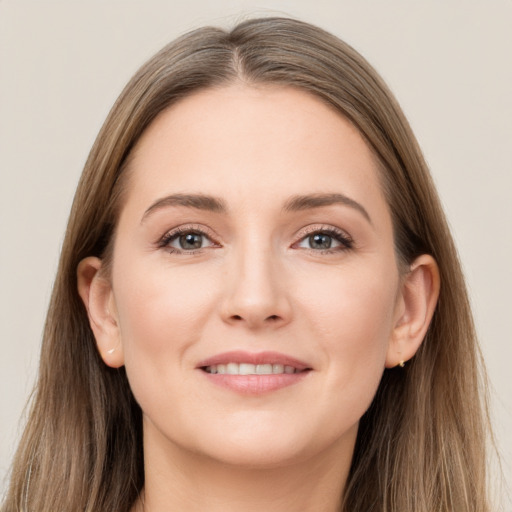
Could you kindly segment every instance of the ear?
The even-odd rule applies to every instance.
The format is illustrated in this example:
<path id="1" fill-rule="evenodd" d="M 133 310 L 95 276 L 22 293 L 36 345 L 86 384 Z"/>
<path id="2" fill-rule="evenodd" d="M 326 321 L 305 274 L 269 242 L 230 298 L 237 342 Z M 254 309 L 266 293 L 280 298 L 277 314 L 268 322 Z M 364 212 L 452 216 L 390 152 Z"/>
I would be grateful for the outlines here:
<path id="1" fill-rule="evenodd" d="M 113 293 L 110 281 L 101 273 L 102 260 L 96 257 L 87 257 L 80 262 L 77 269 L 77 282 L 79 294 L 86 308 L 90 325 L 95 337 L 98 350 L 105 364 L 114 368 L 120 368 L 124 363 L 124 358 Z"/>
<path id="2" fill-rule="evenodd" d="M 436 307 L 440 288 L 439 270 L 436 262 L 431 255 L 421 255 L 411 264 L 410 269 L 403 279 L 395 313 L 395 321 L 386 359 L 386 367 L 391 368 L 405 362 L 413 357 L 419 348 L 425 336 Z"/>

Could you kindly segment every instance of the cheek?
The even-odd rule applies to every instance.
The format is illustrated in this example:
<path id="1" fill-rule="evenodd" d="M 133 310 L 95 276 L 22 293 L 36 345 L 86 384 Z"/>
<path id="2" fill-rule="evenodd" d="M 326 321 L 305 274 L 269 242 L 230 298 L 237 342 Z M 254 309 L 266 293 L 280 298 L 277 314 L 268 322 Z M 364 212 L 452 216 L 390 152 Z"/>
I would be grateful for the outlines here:
<path id="1" fill-rule="evenodd" d="M 208 279 L 207 274 L 191 267 L 176 272 L 176 268 L 127 261 L 125 264 L 119 263 L 114 278 L 114 291 L 118 320 L 125 359 L 125 365 L 135 395 L 148 391 L 154 393 L 172 383 L 175 375 L 187 365 L 187 350 L 201 339 L 216 299 L 208 290 L 216 288 Z M 130 276 L 130 279 L 122 279 L 121 276 Z"/>
<path id="2" fill-rule="evenodd" d="M 214 300 L 213 295 L 208 291 L 212 286 L 206 273 L 196 269 L 178 269 L 161 265 L 142 264 L 126 262 L 125 265 L 118 264 L 117 276 L 130 276 L 130 279 L 114 279 L 114 292 L 116 305 L 122 336 L 125 343 L 138 345 L 142 344 L 142 348 L 164 348 L 159 345 L 167 337 L 180 338 L 180 334 L 190 333 L 183 340 L 193 335 L 194 331 L 201 327 L 201 317 L 207 313 Z"/>
<path id="3" fill-rule="evenodd" d="M 398 272 L 393 265 L 384 265 L 380 262 L 373 265 L 349 265 L 332 268 L 314 274 L 314 278 L 304 279 L 300 289 L 300 301 L 305 313 L 310 310 L 310 319 L 316 323 L 316 328 L 322 336 L 347 341 L 354 340 L 369 346 L 375 343 L 375 337 L 380 338 L 385 334 L 389 334 L 393 319 L 398 283 Z"/>
<path id="4" fill-rule="evenodd" d="M 310 331 L 316 338 L 324 363 L 328 368 L 330 387 L 335 393 L 343 390 L 355 395 L 369 405 L 384 370 L 386 355 L 394 324 L 395 306 L 398 283 L 398 273 L 393 265 L 382 268 L 381 263 L 371 266 L 340 267 L 339 271 L 331 271 L 322 276 L 319 272 L 315 280 L 307 280 L 301 290 L 301 316 L 307 319 Z"/>

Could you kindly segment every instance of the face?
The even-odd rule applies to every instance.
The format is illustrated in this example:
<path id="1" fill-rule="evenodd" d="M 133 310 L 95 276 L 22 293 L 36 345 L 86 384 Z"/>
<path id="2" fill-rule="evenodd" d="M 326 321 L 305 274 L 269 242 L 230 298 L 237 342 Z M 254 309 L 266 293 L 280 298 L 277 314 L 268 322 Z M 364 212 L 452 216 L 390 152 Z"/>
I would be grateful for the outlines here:
<path id="1" fill-rule="evenodd" d="M 370 404 L 383 372 L 399 309 L 400 279 L 395 258 L 390 213 L 379 182 L 377 162 L 359 133 L 350 123 L 310 94 L 289 88 L 232 86 L 195 93 L 161 114 L 146 131 L 135 148 L 128 173 L 126 198 L 119 220 L 114 249 L 109 307 L 115 320 L 119 346 L 133 392 L 143 411 L 145 440 L 163 451 L 190 452 L 229 464 L 277 465 L 326 453 L 349 453 L 353 448 L 359 420 Z"/>

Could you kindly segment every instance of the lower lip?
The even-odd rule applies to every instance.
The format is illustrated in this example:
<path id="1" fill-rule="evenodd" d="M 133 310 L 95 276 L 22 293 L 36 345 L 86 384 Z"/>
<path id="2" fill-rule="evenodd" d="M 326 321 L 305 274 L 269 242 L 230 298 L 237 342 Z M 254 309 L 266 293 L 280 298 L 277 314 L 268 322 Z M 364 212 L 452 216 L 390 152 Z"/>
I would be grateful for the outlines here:
<path id="1" fill-rule="evenodd" d="M 263 394 L 278 390 L 301 382 L 310 372 L 309 370 L 291 374 L 245 375 L 213 374 L 200 370 L 212 383 L 230 390 L 241 394 L 256 395 Z"/>

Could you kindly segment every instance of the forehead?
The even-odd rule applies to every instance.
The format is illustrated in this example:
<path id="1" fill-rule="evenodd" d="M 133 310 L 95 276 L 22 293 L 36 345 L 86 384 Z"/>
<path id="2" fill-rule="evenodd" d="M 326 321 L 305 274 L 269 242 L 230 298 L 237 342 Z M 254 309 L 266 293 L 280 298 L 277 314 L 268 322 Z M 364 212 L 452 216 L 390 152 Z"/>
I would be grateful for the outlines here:
<path id="1" fill-rule="evenodd" d="M 160 114 L 143 134 L 133 151 L 128 169 L 128 201 L 139 203 L 142 209 L 150 201 L 169 193 L 192 192 L 205 193 L 234 200 L 242 200 L 245 205 L 282 200 L 284 195 L 339 192 L 359 200 L 366 196 L 368 202 L 385 202 L 380 186 L 377 160 L 357 129 L 345 118 L 312 94 L 295 88 L 272 86 L 251 86 L 236 84 L 220 88 L 203 90 L 183 99 Z"/>

